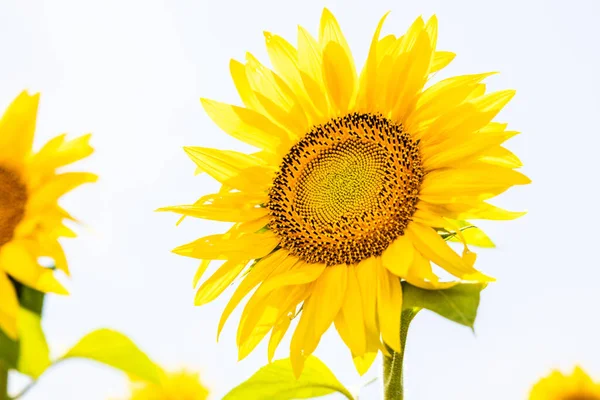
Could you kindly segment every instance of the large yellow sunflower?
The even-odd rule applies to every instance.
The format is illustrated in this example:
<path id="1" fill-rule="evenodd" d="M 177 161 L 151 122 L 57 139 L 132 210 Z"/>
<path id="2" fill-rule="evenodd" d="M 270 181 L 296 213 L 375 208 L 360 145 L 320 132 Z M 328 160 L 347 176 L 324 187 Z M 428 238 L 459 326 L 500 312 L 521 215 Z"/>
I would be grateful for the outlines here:
<path id="1" fill-rule="evenodd" d="M 57 269 L 68 274 L 67 262 L 58 239 L 62 237 L 75 237 L 73 231 L 63 224 L 64 219 L 74 219 L 56 203 L 61 196 L 83 183 L 96 181 L 96 175 L 84 172 L 61 172 L 60 168 L 90 155 L 93 151 L 89 144 L 89 134 L 67 142 L 64 134 L 52 139 L 37 154 L 32 151 L 39 96 L 22 92 L 10 105 L 0 121 L 0 328 L 8 335 L 14 338 L 17 334 L 16 321 L 19 306 L 14 281 L 43 292 L 65 294 L 66 290 L 55 277 L 52 269 L 43 267 L 38 262 L 39 257 L 51 257 Z"/>
<path id="2" fill-rule="evenodd" d="M 203 386 L 199 378 L 199 374 L 182 371 L 171 373 L 165 374 L 160 385 L 138 381 L 132 381 L 132 390 L 130 400 L 207 400 L 209 393 L 207 388 Z"/>
<path id="3" fill-rule="evenodd" d="M 600 400 L 600 382 L 594 382 L 580 367 L 576 367 L 570 376 L 565 375 L 558 371 L 554 371 L 547 377 L 539 381 L 533 388 L 530 394 L 529 400 Z"/>
<path id="4" fill-rule="evenodd" d="M 322 14 L 318 39 L 299 27 L 297 48 L 275 34 L 264 33 L 273 71 L 247 53 L 245 64 L 232 59 L 229 68 L 244 107 L 201 99 L 207 114 L 227 133 L 259 149 L 253 154 L 189 146 L 185 150 L 199 168 L 223 184 L 219 192 L 201 197 L 195 204 L 163 208 L 181 215 L 235 223 L 228 232 L 204 237 L 173 250 L 178 254 L 202 260 L 197 276 L 198 280 L 212 260 L 226 261 L 200 286 L 195 303 L 201 305 L 214 299 L 240 275 L 244 277 L 222 315 L 219 331 L 234 308 L 258 285 L 244 309 L 238 331 L 239 358 L 243 358 L 270 332 L 269 359 L 296 315 L 301 314 L 291 341 L 291 356 L 296 374 L 300 373 L 305 358 L 315 350 L 323 333 L 333 324 L 351 351 L 359 373 L 367 370 L 383 343 L 400 352 L 401 278 L 417 286 L 434 289 L 447 286 L 432 269 L 432 263 L 461 280 L 476 281 L 492 280 L 472 267 L 476 256 L 465 247 L 470 236 L 459 231 L 467 219 L 512 219 L 522 215 L 492 206 L 486 201 L 515 185 L 528 184 L 530 180 L 515 169 L 522 163 L 501 144 L 518 132 L 506 130 L 507 124 L 491 121 L 514 95 L 513 89 L 487 93 L 482 81 L 492 73 L 456 76 L 428 86 L 429 78 L 455 58 L 453 53 L 436 50 L 437 18 L 417 19 L 403 36 L 381 35 L 385 15 L 377 26 L 363 70 L 358 76 L 350 49 L 334 16 L 326 8 Z M 465 249 L 460 256 L 442 239 L 450 234 L 463 241 Z"/>

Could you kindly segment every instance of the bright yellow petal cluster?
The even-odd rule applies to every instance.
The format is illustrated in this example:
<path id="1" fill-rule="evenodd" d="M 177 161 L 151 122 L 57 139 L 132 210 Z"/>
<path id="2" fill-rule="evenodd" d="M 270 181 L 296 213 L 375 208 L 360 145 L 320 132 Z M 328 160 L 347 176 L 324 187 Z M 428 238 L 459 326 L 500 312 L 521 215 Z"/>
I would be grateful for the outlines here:
<path id="1" fill-rule="evenodd" d="M 201 384 L 198 374 L 183 371 L 175 373 L 166 374 L 161 385 L 142 382 L 133 382 L 130 400 L 203 400 L 208 399 L 209 390 Z"/>
<path id="2" fill-rule="evenodd" d="M 300 26 L 296 47 L 275 34 L 264 33 L 272 70 L 247 53 L 245 63 L 231 60 L 230 71 L 244 107 L 202 99 L 203 108 L 219 127 L 234 137 L 258 148 L 253 154 L 191 146 L 185 149 L 198 168 L 223 184 L 221 191 L 202 197 L 193 204 L 163 208 L 181 215 L 234 223 L 229 232 L 204 237 L 173 250 L 178 254 L 202 260 L 195 282 L 199 281 L 212 260 L 222 260 L 220 266 L 199 288 L 196 299 L 197 306 L 212 301 L 240 275 L 244 277 L 224 311 L 219 326 L 219 332 L 233 309 L 256 288 L 242 312 L 237 337 L 240 358 L 246 357 L 269 332 L 269 360 L 297 314 L 301 312 L 291 343 L 291 357 L 297 375 L 302 369 L 304 359 L 315 350 L 324 332 L 333 324 L 352 353 L 358 371 L 364 373 L 384 343 L 400 352 L 401 278 L 426 289 L 444 288 L 454 283 L 441 281 L 436 268 L 464 281 L 491 281 L 474 268 L 475 254 L 468 250 L 467 244 L 490 246 L 490 240 L 479 230 L 460 232 L 469 219 L 508 220 L 523 215 L 491 205 L 486 201 L 514 186 L 531 182 L 516 169 L 522 164 L 502 143 L 518 133 L 492 120 L 514 95 L 513 89 L 488 93 L 483 82 L 492 72 L 458 76 L 429 85 L 430 76 L 450 63 L 455 54 L 436 50 L 438 19 L 417 19 L 403 36 L 380 35 L 385 16 L 378 25 L 362 72 L 358 74 L 350 49 L 333 14 L 324 9 L 317 39 Z M 458 255 L 439 234 L 463 242 L 463 253 Z M 324 247 L 348 249 L 346 254 L 327 253 L 327 259 L 318 254 Z M 324 192 L 307 194 L 306 181 Z M 418 190 L 401 186 L 404 181 L 418 182 Z M 381 205 L 394 200 L 399 208 L 386 209 Z M 379 251 L 363 244 L 378 242 Z M 330 260 L 355 260 L 336 264 Z M 372 189 L 381 182 L 382 190 Z"/>
<path id="3" fill-rule="evenodd" d="M 565 375 L 558 371 L 554 371 L 548 376 L 539 381 L 533 388 L 530 394 L 529 400 L 600 400 L 600 382 L 594 382 L 580 367 L 576 367 L 571 375 Z"/>
<path id="4" fill-rule="evenodd" d="M 64 220 L 76 221 L 58 205 L 58 198 L 82 184 L 96 181 L 96 175 L 84 172 L 61 172 L 60 168 L 90 155 L 93 151 L 89 144 L 89 135 L 68 141 L 63 134 L 51 140 L 37 153 L 32 152 L 39 96 L 22 92 L 10 105 L 0 121 L 0 328 L 11 337 L 17 336 L 16 321 L 19 305 L 13 280 L 43 292 L 66 294 L 66 290 L 55 277 L 52 270 L 41 266 L 38 262 L 39 257 L 51 257 L 57 269 L 69 274 L 67 262 L 58 238 L 63 237 L 75 237 L 75 233 L 63 224 Z"/>

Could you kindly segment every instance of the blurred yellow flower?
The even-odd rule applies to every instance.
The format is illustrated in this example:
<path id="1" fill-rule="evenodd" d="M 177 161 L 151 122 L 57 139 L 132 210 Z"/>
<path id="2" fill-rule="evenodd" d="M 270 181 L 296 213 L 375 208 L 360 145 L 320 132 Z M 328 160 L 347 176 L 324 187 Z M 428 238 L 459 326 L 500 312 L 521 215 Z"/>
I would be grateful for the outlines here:
<path id="1" fill-rule="evenodd" d="M 554 371 L 547 377 L 539 381 L 533 388 L 530 394 L 529 400 L 600 400 L 600 382 L 594 382 L 580 367 L 576 367 L 570 376 L 565 375 L 558 371 Z"/>
<path id="2" fill-rule="evenodd" d="M 84 172 L 60 172 L 60 168 L 90 155 L 93 151 L 89 144 L 89 134 L 67 142 L 64 134 L 52 139 L 37 153 L 32 152 L 39 96 L 22 92 L 10 105 L 0 121 L 0 328 L 11 337 L 17 337 L 16 319 L 19 305 L 15 287 L 11 279 L 43 292 L 66 294 L 66 290 L 55 277 L 52 270 L 41 266 L 38 261 L 38 257 L 51 257 L 56 267 L 68 274 L 67 262 L 58 238 L 63 237 L 75 237 L 73 231 L 63 224 L 64 219 L 74 219 L 58 205 L 58 198 L 80 185 L 97 179 L 96 175 Z"/>
<path id="3" fill-rule="evenodd" d="M 399 353 L 400 349 L 401 278 L 427 289 L 448 287 L 432 270 L 432 263 L 463 281 L 491 281 L 473 267 L 476 255 L 467 249 L 467 243 L 478 245 L 485 236 L 461 233 L 467 219 L 513 219 L 522 215 L 492 206 L 486 201 L 514 186 L 531 182 L 517 170 L 521 161 L 501 144 L 519 132 L 506 130 L 507 124 L 491 121 L 514 95 L 513 89 L 487 93 L 482 81 L 493 73 L 456 76 L 426 87 L 430 77 L 450 63 L 455 54 L 436 50 L 438 25 L 436 17 L 416 20 L 403 36 L 380 35 L 385 16 L 377 26 L 363 71 L 358 75 L 350 49 L 334 16 L 326 8 L 322 14 L 318 39 L 299 27 L 297 48 L 279 36 L 265 32 L 266 44 L 273 71 L 247 53 L 245 63 L 231 60 L 230 71 L 245 108 L 202 98 L 205 111 L 226 133 L 259 149 L 251 154 L 193 146 L 184 149 L 199 168 L 223 184 L 219 192 L 201 197 L 195 204 L 162 208 L 186 216 L 235 223 L 227 233 L 204 237 L 173 250 L 178 254 L 202 260 L 197 276 L 198 280 L 212 260 L 226 260 L 197 292 L 197 306 L 213 300 L 241 274 L 244 278 L 222 315 L 218 331 L 239 302 L 259 284 L 243 311 L 237 337 L 240 358 L 247 356 L 270 331 L 269 359 L 290 325 L 291 319 L 301 310 L 300 319 L 291 341 L 291 360 L 298 375 L 306 357 L 315 350 L 324 332 L 333 324 L 352 353 L 358 371 L 365 372 L 384 342 Z M 465 251 L 459 256 L 439 234 L 463 241 Z"/>
<path id="4" fill-rule="evenodd" d="M 198 374 L 183 371 L 175 373 L 166 374 L 161 385 L 137 381 L 132 382 L 132 392 L 130 400 L 204 400 L 208 398 L 209 391 L 201 383 Z"/>

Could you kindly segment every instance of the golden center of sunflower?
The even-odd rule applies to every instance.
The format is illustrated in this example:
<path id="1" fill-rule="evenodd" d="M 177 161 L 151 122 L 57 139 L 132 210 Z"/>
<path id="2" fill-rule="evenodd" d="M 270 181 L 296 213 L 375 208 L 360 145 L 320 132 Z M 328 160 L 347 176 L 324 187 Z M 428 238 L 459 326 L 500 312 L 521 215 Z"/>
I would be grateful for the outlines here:
<path id="1" fill-rule="evenodd" d="M 280 237 L 281 246 L 308 263 L 324 263 L 328 265 L 353 264 L 370 257 L 380 255 L 394 239 L 402 235 L 416 208 L 418 192 L 424 175 L 417 142 L 397 124 L 380 115 L 353 113 L 315 127 L 300 141 L 285 156 L 269 194 L 268 206 L 272 219 L 268 227 Z"/>
<path id="2" fill-rule="evenodd" d="M 577 394 L 573 395 L 566 396 L 564 400 L 600 400 L 600 397 L 590 394 Z"/>
<path id="3" fill-rule="evenodd" d="M 0 166 L 0 247 L 9 242 L 13 237 L 14 231 L 18 224 L 23 218 L 25 214 L 25 209 L 27 198 L 27 191 L 25 186 L 16 174 L 9 170 L 5 169 Z"/>

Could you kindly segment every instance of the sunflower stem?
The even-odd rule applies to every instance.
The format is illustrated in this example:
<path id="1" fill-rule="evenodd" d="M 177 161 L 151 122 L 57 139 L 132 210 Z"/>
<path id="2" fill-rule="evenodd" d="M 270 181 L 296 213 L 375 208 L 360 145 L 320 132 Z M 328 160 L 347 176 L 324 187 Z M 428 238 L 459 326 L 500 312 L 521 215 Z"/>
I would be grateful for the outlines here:
<path id="1" fill-rule="evenodd" d="M 403 362 L 407 336 L 410 323 L 417 313 L 417 309 L 407 309 L 402 311 L 400 332 L 401 346 L 401 352 L 396 352 L 386 345 L 389 355 L 384 355 L 383 365 L 384 373 L 384 400 L 404 400 L 403 375 Z"/>
<path id="2" fill-rule="evenodd" d="M 10 398 L 8 395 L 8 376 L 9 370 L 5 367 L 1 361 L 0 362 L 0 400 L 9 400 Z"/>

